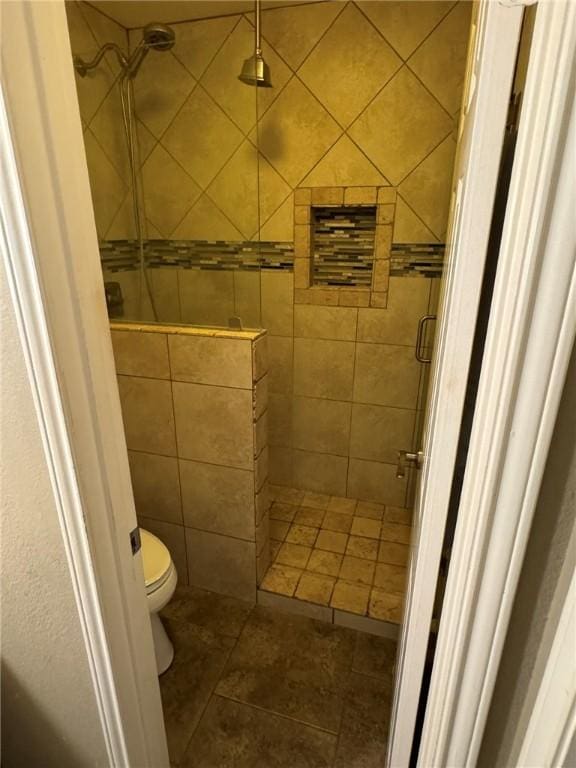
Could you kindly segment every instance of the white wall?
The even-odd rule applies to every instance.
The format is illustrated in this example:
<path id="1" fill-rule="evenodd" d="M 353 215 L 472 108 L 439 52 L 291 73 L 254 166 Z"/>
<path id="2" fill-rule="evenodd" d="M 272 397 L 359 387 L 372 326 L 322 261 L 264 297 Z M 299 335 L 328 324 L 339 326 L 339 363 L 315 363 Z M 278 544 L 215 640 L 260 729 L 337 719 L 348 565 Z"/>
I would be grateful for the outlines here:
<path id="1" fill-rule="evenodd" d="M 479 768 L 502 768 L 516 765 L 519 750 L 540 681 L 570 577 L 576 566 L 576 347 L 573 352 L 526 553 L 515 602 L 486 727 L 478 764 Z"/>
<path id="2" fill-rule="evenodd" d="M 0 345 L 1 393 L 0 436 L 1 527 L 0 548 L 2 647 L 2 733 L 1 758 L 3 768 L 26 767 L 58 768 L 107 765 L 106 752 L 55 504 L 13 309 L 2 269 L 0 276 L 0 326 L 2 330 Z"/>

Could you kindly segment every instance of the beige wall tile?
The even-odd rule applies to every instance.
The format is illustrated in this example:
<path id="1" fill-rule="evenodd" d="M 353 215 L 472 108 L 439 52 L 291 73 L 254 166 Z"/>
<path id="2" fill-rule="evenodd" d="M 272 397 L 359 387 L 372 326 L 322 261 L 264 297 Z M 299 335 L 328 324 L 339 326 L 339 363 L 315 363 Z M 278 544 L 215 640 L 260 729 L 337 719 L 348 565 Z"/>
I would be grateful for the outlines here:
<path id="1" fill-rule="evenodd" d="M 397 506 L 403 505 L 406 492 L 406 480 L 396 478 L 396 465 L 351 458 L 349 463 L 348 482 L 348 494 L 359 499 Z"/>
<path id="2" fill-rule="evenodd" d="M 182 322 L 181 318 L 178 289 L 178 268 L 148 269 L 148 279 L 154 300 L 154 305 L 156 309 L 158 321 L 173 324 L 178 324 Z"/>
<path id="3" fill-rule="evenodd" d="M 267 445 L 254 460 L 254 469 L 255 487 L 257 494 L 269 481 L 269 449 Z"/>
<path id="4" fill-rule="evenodd" d="M 182 489 L 182 498 L 184 522 L 186 526 L 243 539 L 255 541 L 254 477 L 251 471 L 184 460 L 179 460 Z"/>
<path id="5" fill-rule="evenodd" d="M 452 119 L 420 82 L 407 68 L 403 67 L 388 83 L 351 127 L 349 132 L 351 137 L 368 155 L 392 185 L 398 185 L 452 130 Z"/>
<path id="6" fill-rule="evenodd" d="M 351 613 L 343 610 L 334 609 L 333 616 L 333 622 L 335 625 L 377 636 L 391 639 L 397 641 L 399 636 L 398 625 L 371 618 L 369 616 L 357 615 Z"/>
<path id="7" fill-rule="evenodd" d="M 240 318 L 241 322 L 243 328 L 257 329 L 261 329 L 260 290 L 260 272 L 237 271 L 237 269 L 234 273 L 234 312 L 235 316 Z"/>
<path id="8" fill-rule="evenodd" d="M 387 39 L 397 52 L 405 59 L 416 49 L 453 6 L 453 2 L 437 0 L 414 0 L 410 3 L 403 0 L 387 0 L 387 2 L 375 2 L 371 0 L 359 0 L 358 5 Z"/>
<path id="9" fill-rule="evenodd" d="M 426 244 L 438 242 L 438 238 L 433 233 L 403 199 L 402 197 L 398 196 L 394 226 L 393 243 L 424 243 Z"/>
<path id="10" fill-rule="evenodd" d="M 354 402 L 384 405 L 410 409 L 414 409 L 417 404 L 420 364 L 415 360 L 413 348 L 389 345 L 359 343 L 356 347 L 356 361 L 354 381 Z"/>
<path id="11" fill-rule="evenodd" d="M 447 111 L 453 114 L 461 107 L 471 15 L 471 4 L 467 2 L 459 2 L 455 6 L 428 37 L 410 59 L 409 66 L 429 89 Z"/>
<path id="12" fill-rule="evenodd" d="M 342 126 L 347 127 L 376 94 L 401 64 L 399 57 L 354 4 L 347 5 L 299 70 L 298 75 L 329 110 Z"/>
<path id="13" fill-rule="evenodd" d="M 132 483 L 137 514 L 171 523 L 183 524 L 178 467 L 176 458 L 132 451 L 128 451 Z"/>
<path id="14" fill-rule="evenodd" d="M 344 456 L 348 455 L 348 449 L 350 433 L 351 403 L 347 403 L 313 398 L 295 397 L 293 403 L 293 446 L 299 449 L 323 453 L 329 453 Z"/>
<path id="15" fill-rule="evenodd" d="M 127 447 L 133 450 L 147 451 L 169 456 L 176 456 L 175 423 L 170 382 L 152 379 L 120 375 L 118 379 L 118 383 Z"/>
<path id="16" fill-rule="evenodd" d="M 168 340 L 173 379 L 201 384 L 212 384 L 229 387 L 252 389 L 252 342 L 249 340 L 194 336 L 171 334 Z"/>
<path id="17" fill-rule="evenodd" d="M 259 491 L 255 495 L 255 501 L 256 519 L 258 525 L 264 515 L 269 515 L 269 513 L 271 502 L 269 491 L 269 484 L 265 483 Z"/>
<path id="18" fill-rule="evenodd" d="M 288 394 L 292 393 L 293 373 L 293 339 L 288 337 L 268 336 L 268 343 L 269 369 L 269 392 L 277 394 Z"/>
<path id="19" fill-rule="evenodd" d="M 143 528 L 155 535 L 163 542 L 170 552 L 171 558 L 175 566 L 179 585 L 184 586 L 188 584 L 188 569 L 184 526 L 154 519 L 138 515 L 138 524 Z"/>
<path id="20" fill-rule="evenodd" d="M 202 74 L 238 21 L 238 16 L 226 16 L 217 18 L 213 18 L 178 24 L 178 32 L 173 50 L 174 54 L 191 73 L 194 77 L 199 78 Z"/>
<path id="21" fill-rule="evenodd" d="M 269 335 L 266 333 L 257 338 L 253 343 L 252 357 L 253 375 L 254 382 L 258 382 L 269 370 Z"/>
<path id="22" fill-rule="evenodd" d="M 269 430 L 268 435 L 268 439 L 270 447 L 275 446 L 292 447 L 292 397 L 284 395 L 269 394 L 268 423 Z"/>
<path id="23" fill-rule="evenodd" d="M 307 491 L 306 490 L 302 501 L 302 505 L 311 508 L 323 510 L 327 509 L 330 501 L 330 496 L 325 494 Z"/>
<path id="24" fill-rule="evenodd" d="M 253 446 L 254 456 L 256 457 L 260 455 L 268 445 L 268 415 L 266 410 L 254 424 L 254 439 Z"/>
<path id="25" fill-rule="evenodd" d="M 117 373 L 122 374 L 163 379 L 170 379 L 170 374 L 166 335 L 161 333 L 149 333 L 133 331 L 120 331 L 112 330 L 111 334 L 116 368 Z"/>
<path id="26" fill-rule="evenodd" d="M 173 387 L 175 416 L 179 455 L 183 458 L 246 469 L 253 469 L 253 448 L 252 393 L 248 390 L 174 382 Z"/>
<path id="27" fill-rule="evenodd" d="M 172 155 L 202 188 L 206 188 L 244 139 L 244 135 L 211 98 L 201 86 L 193 91 L 162 138 L 163 144 Z"/>
<path id="28" fill-rule="evenodd" d="M 269 446 L 269 478 L 271 482 L 288 486 L 292 485 L 293 479 L 292 449 L 290 447 L 278 446 Z"/>
<path id="29" fill-rule="evenodd" d="M 399 450 L 411 450 L 412 446 L 415 415 L 414 411 L 398 408 L 358 404 L 354 404 L 352 410 L 352 419 L 350 437 L 350 455 L 354 457 L 389 463 L 397 463 L 397 454 Z"/>
<path id="30" fill-rule="evenodd" d="M 189 577 L 189 584 L 212 591 L 252 602 L 255 601 L 256 583 L 256 544 L 212 533 L 186 528 L 186 544 L 188 557 Z"/>
<path id="31" fill-rule="evenodd" d="M 345 133 L 331 148 L 305 178 L 303 183 L 312 186 L 362 186 L 370 185 L 377 186 L 387 184 L 387 180 L 378 169 L 350 138 Z"/>
<path id="32" fill-rule="evenodd" d="M 340 400 L 351 400 L 354 363 L 354 354 L 355 346 L 353 342 L 339 341 L 330 341 L 315 339 L 294 339 L 294 394 L 312 397 L 329 398 Z"/>
<path id="33" fill-rule="evenodd" d="M 318 4 L 302 5 L 297 15 L 289 8 L 284 8 L 265 10 L 262 15 L 262 27 L 265 38 L 269 41 L 288 64 L 295 70 L 299 67 L 326 30 L 336 17 L 341 9 L 337 5 L 327 4 Z"/>
<path id="34" fill-rule="evenodd" d="M 358 340 L 399 345 L 415 346 L 419 319 L 427 313 L 430 288 L 430 280 L 426 278 L 413 278 L 391 277 L 389 281 L 388 301 L 386 309 L 358 309 Z"/>
<path id="35" fill-rule="evenodd" d="M 289 272 L 264 270 L 260 273 L 261 279 L 262 325 L 268 330 L 269 334 L 276 336 L 293 336 L 293 315 L 294 311 L 293 298 L 293 275 Z"/>
<path id="36" fill-rule="evenodd" d="M 262 590 L 259 589 L 257 598 L 258 604 L 277 610 L 314 619 L 328 623 L 332 623 L 333 610 L 327 606 L 322 606 L 314 604 L 288 596 Z M 382 622 L 374 622 L 378 624 L 382 624 Z"/>
<path id="37" fill-rule="evenodd" d="M 260 146 L 262 153 L 292 187 L 297 186 L 339 136 L 342 131 L 329 114 L 297 78 L 293 78 L 280 94 L 274 103 L 262 118 L 260 132 Z M 282 126 L 281 132 L 276 128 Z"/>
<path id="38" fill-rule="evenodd" d="M 169 237 L 192 205 L 200 196 L 201 190 L 194 180 L 185 172 L 164 148 L 158 143 L 142 167 L 142 175 L 147 215 L 150 220 L 165 237 Z"/>
<path id="39" fill-rule="evenodd" d="M 445 236 L 448 218 L 454 157 L 456 146 L 452 136 L 448 136 L 401 184 L 400 191 L 407 202 L 438 238 L 442 240 Z"/>
<path id="40" fill-rule="evenodd" d="M 228 320 L 234 313 L 233 272 L 226 271 L 182 270 L 179 274 L 179 285 L 182 321 L 195 325 L 228 327 Z"/>
<path id="41" fill-rule="evenodd" d="M 207 195 L 203 194 L 194 204 L 177 226 L 173 232 L 174 239 L 219 240 L 241 241 L 245 238 L 242 234 L 219 209 Z"/>
<path id="42" fill-rule="evenodd" d="M 354 308 L 342 307 L 325 307 L 310 305 L 296 305 L 294 309 L 294 337 L 351 341 L 356 340 L 356 331 L 358 310 Z"/>
<path id="43" fill-rule="evenodd" d="M 297 487 L 309 489 L 323 493 L 338 495 L 344 495 L 346 487 L 346 471 L 348 458 L 299 450 L 293 450 L 293 482 Z"/>
<path id="44" fill-rule="evenodd" d="M 257 419 L 268 409 L 268 375 L 266 374 L 254 385 L 253 394 L 253 398 L 254 418 Z"/>

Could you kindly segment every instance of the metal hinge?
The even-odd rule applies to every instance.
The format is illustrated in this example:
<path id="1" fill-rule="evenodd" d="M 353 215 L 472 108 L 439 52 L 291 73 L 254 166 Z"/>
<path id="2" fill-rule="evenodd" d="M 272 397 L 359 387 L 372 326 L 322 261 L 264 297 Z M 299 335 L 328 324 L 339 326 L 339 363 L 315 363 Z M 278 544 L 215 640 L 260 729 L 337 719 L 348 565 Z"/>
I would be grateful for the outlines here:
<path id="1" fill-rule="evenodd" d="M 129 535 L 131 544 L 132 554 L 135 555 L 141 548 L 141 542 L 140 531 L 139 527 L 137 527 L 131 531 Z"/>

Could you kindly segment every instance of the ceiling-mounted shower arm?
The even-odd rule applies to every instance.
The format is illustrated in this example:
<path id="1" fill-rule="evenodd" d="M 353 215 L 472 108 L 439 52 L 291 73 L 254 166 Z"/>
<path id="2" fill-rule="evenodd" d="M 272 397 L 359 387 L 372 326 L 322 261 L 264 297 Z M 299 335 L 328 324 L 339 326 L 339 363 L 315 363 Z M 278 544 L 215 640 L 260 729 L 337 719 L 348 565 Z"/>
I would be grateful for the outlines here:
<path id="1" fill-rule="evenodd" d="M 125 69 L 128 64 L 128 60 L 126 56 L 119 46 L 114 43 L 105 43 L 100 49 L 92 60 L 87 62 L 80 57 L 76 55 L 73 56 L 73 62 L 75 70 L 81 77 L 85 77 L 88 72 L 89 71 L 97 67 L 104 55 L 109 51 L 113 51 L 115 54 L 122 68 Z"/>

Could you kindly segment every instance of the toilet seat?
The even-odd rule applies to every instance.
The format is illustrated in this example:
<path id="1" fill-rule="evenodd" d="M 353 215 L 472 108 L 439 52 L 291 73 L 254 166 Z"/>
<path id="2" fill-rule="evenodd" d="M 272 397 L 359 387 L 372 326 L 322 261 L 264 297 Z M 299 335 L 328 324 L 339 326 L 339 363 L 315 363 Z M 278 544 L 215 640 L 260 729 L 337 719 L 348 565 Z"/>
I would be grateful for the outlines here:
<path id="1" fill-rule="evenodd" d="M 142 554 L 146 591 L 148 595 L 161 588 L 166 581 L 171 577 L 173 566 L 170 554 L 167 548 L 160 539 L 148 531 L 141 528 L 140 530 Z"/>

